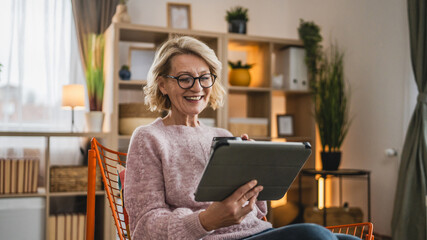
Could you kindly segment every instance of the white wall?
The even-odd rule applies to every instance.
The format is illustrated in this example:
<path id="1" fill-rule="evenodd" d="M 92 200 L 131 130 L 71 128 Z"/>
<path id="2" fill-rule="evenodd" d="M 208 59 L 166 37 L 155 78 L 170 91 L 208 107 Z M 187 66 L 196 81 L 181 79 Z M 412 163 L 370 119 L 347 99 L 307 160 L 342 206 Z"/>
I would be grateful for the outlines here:
<path id="1" fill-rule="evenodd" d="M 345 51 L 345 72 L 351 87 L 351 114 L 353 121 L 343 148 L 343 161 L 341 167 L 366 169 L 371 171 L 372 201 L 372 220 L 378 233 L 391 235 L 390 223 L 392 214 L 399 160 L 407 125 L 415 103 L 415 86 L 410 66 L 406 0 L 360 0 L 356 1 L 344 0 L 301 0 L 297 1 L 287 0 L 240 0 L 236 1 L 222 0 L 199 0 L 177 1 L 191 4 L 192 29 L 199 30 L 221 32 L 227 32 L 227 25 L 224 18 L 226 10 L 239 4 L 249 8 L 248 34 L 284 38 L 298 38 L 297 30 L 300 18 L 314 21 L 322 27 L 323 45 L 328 46 L 330 41 L 336 41 Z M 167 1 L 131 0 L 128 5 L 132 23 L 165 27 L 167 23 L 166 9 Z M 344 198 L 353 206 L 363 206 L 366 201 L 364 182 L 354 180 L 344 187 Z M 387 148 L 395 148 L 400 153 L 398 157 L 386 158 L 383 150 Z"/>

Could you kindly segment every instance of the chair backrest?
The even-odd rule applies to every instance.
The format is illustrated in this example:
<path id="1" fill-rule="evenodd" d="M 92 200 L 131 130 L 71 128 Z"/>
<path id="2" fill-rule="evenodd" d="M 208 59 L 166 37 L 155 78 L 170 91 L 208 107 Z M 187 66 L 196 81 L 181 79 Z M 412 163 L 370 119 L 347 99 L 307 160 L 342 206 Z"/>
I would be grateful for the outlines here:
<path id="1" fill-rule="evenodd" d="M 91 148 L 88 155 L 88 191 L 87 202 L 86 239 L 91 240 L 94 238 L 95 218 L 95 193 L 96 171 L 96 165 L 98 165 L 102 178 L 106 195 L 108 199 L 112 214 L 115 226 L 116 226 L 118 235 L 121 240 L 130 239 L 130 234 L 126 228 L 125 217 L 125 211 L 120 194 L 118 181 L 119 175 L 117 171 L 117 164 L 125 165 L 125 159 L 127 155 L 126 153 L 117 152 L 107 148 L 102 145 L 94 138 L 91 139 Z"/>
<path id="2" fill-rule="evenodd" d="M 371 222 L 367 222 L 363 223 L 359 223 L 343 225 L 325 227 L 335 233 L 340 233 L 352 235 L 366 240 L 374 240 L 373 231 L 373 224 Z"/>

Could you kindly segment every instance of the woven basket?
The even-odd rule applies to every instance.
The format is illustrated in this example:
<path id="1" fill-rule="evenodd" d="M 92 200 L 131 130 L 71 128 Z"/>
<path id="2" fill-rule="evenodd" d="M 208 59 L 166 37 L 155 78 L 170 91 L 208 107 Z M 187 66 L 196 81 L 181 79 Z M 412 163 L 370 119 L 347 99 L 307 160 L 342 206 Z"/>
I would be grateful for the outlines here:
<path id="1" fill-rule="evenodd" d="M 68 192 L 87 191 L 88 175 L 88 166 L 52 166 L 50 169 L 50 192 Z M 101 173 L 97 167 L 96 178 L 96 190 L 102 190 L 102 186 Z"/>

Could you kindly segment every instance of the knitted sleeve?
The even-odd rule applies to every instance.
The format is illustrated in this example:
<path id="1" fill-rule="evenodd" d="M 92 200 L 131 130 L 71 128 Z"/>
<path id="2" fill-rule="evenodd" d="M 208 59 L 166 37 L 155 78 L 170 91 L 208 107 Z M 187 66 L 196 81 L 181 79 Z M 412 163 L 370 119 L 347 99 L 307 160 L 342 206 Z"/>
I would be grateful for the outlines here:
<path id="1" fill-rule="evenodd" d="M 160 155 L 162 149 L 168 147 L 160 141 L 149 131 L 144 128 L 139 128 L 132 136 L 127 159 L 125 186 L 125 200 L 129 216 L 131 236 L 133 240 L 144 239 L 199 239 L 209 234 L 200 223 L 198 216 L 200 211 L 195 212 L 187 208 L 174 208 L 165 202 L 165 186 Z"/>
<path id="2" fill-rule="evenodd" d="M 257 218 L 261 219 L 265 216 L 266 216 L 268 209 L 267 210 L 267 205 L 266 201 L 258 201 L 256 202 L 257 210 Z"/>

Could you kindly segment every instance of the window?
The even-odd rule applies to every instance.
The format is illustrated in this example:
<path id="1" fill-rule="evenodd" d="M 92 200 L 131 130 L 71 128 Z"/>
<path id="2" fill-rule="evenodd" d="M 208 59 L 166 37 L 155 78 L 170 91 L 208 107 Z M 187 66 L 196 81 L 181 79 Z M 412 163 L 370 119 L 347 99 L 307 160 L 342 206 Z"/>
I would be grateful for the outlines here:
<path id="1" fill-rule="evenodd" d="M 84 84 L 84 76 L 80 58 L 72 11 L 71 0 L 44 0 L 36 1 L 14 0 L 3 0 L 0 10 L 0 19 L 2 23 L 0 43 L 0 62 L 3 66 L 0 75 L 0 128 L 9 130 L 17 128 L 21 130 L 39 130 L 46 129 L 69 130 L 71 122 L 70 111 L 61 109 L 61 94 L 62 85 L 73 83 Z M 76 115 L 76 124 L 81 124 L 80 129 L 82 131 L 83 113 L 78 111 Z"/>

